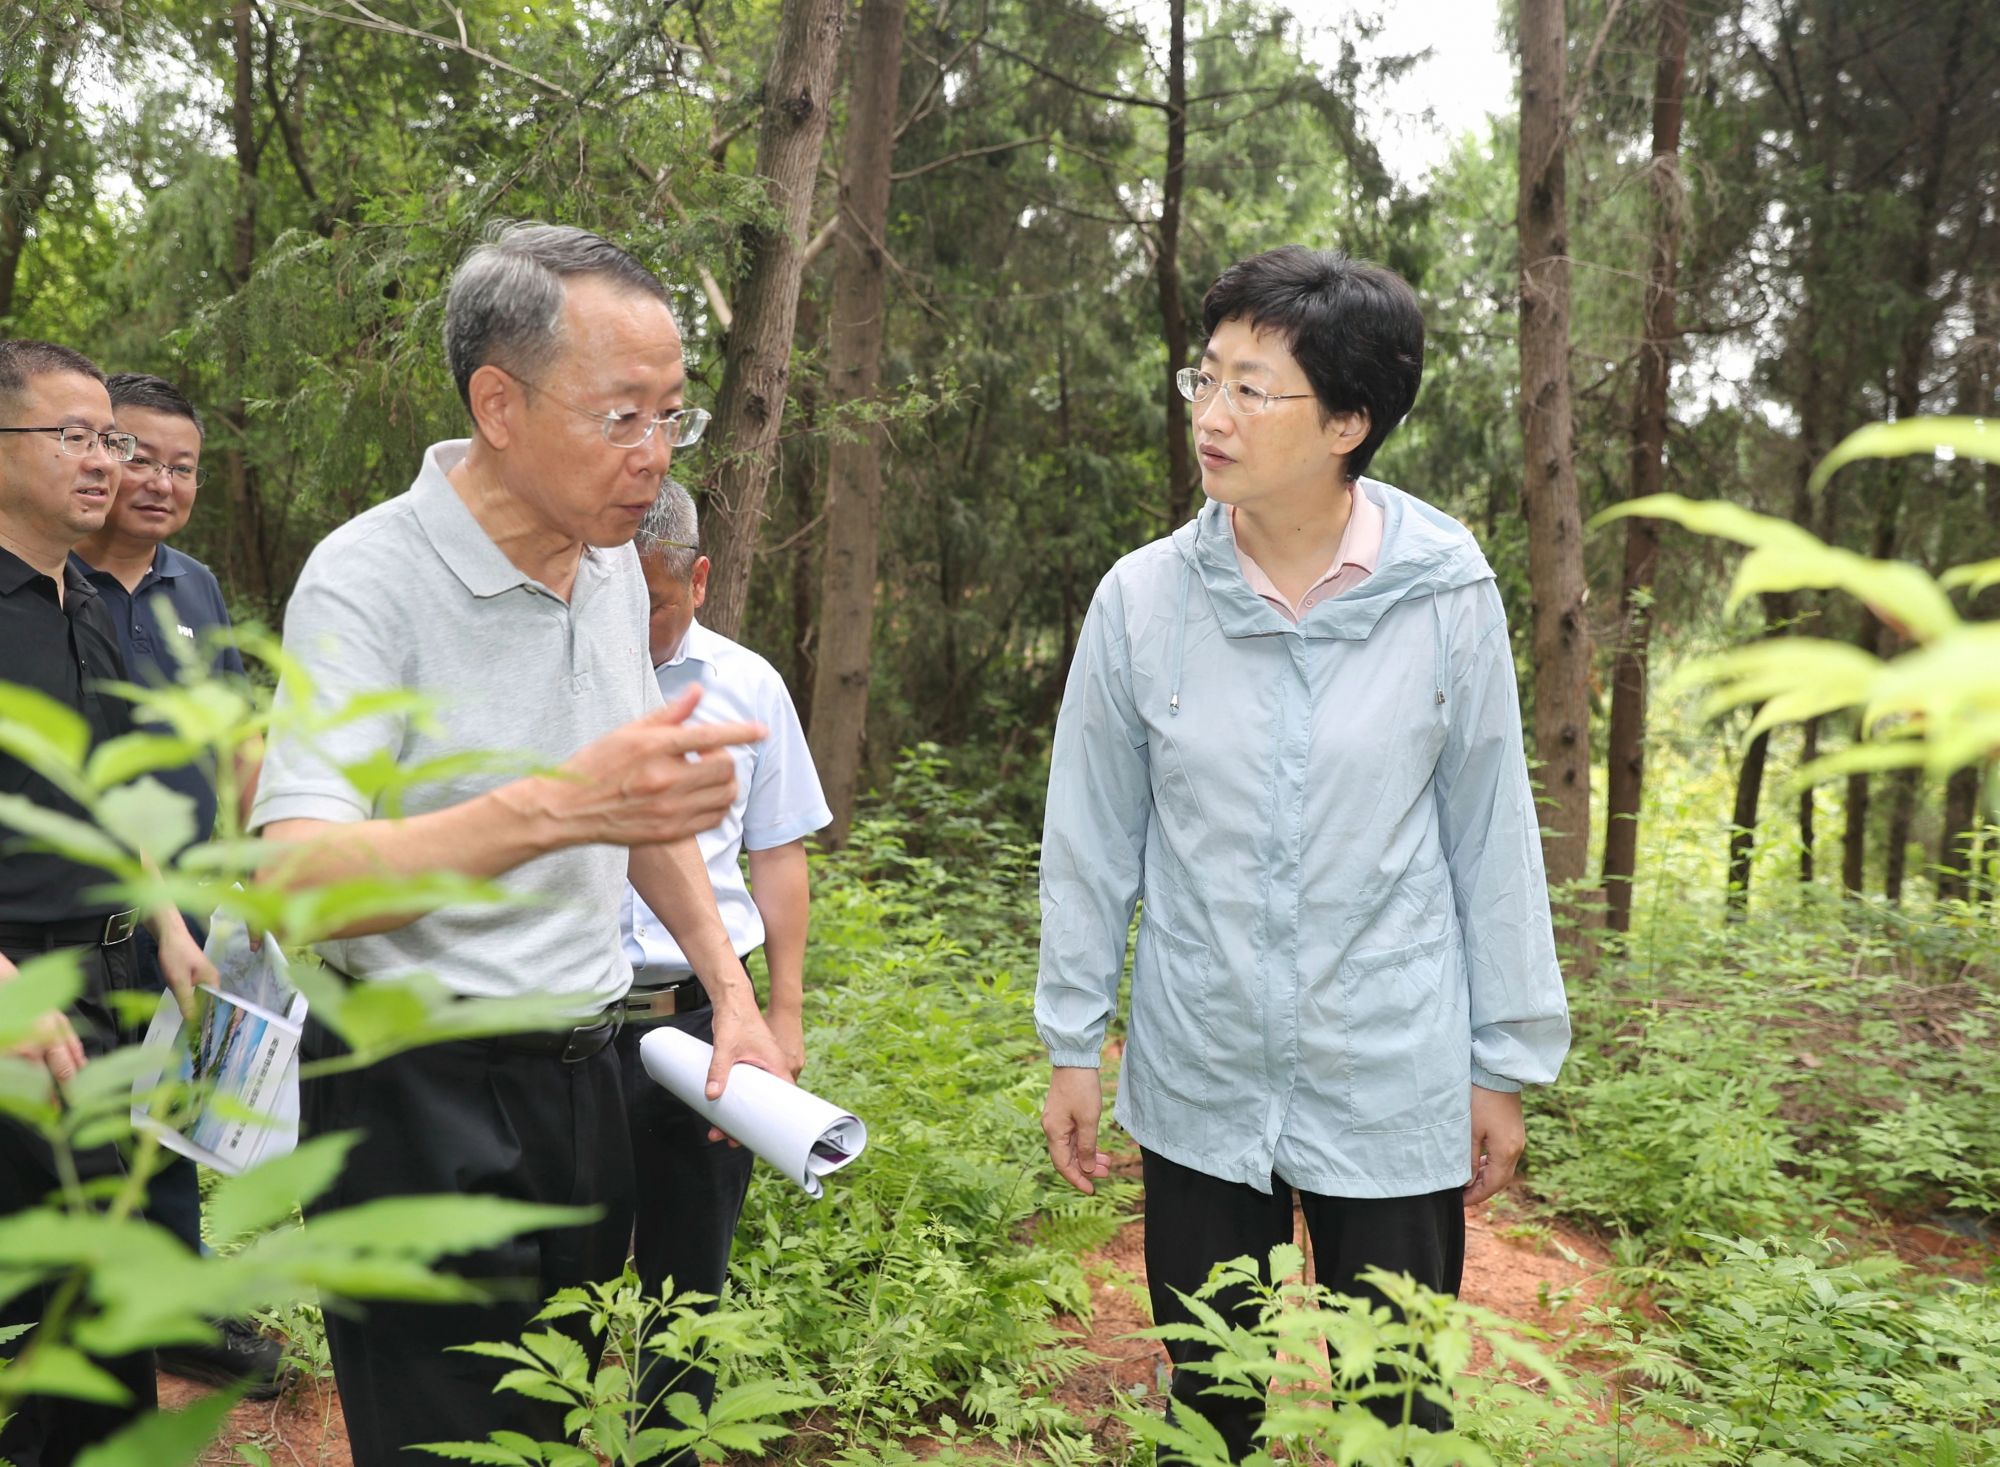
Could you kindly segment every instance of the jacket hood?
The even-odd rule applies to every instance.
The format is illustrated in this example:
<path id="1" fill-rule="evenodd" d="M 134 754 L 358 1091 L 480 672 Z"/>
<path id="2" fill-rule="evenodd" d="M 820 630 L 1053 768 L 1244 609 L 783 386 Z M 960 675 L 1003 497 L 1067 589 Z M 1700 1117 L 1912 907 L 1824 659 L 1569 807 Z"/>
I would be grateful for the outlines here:
<path id="1" fill-rule="evenodd" d="M 1383 545 L 1376 569 L 1359 585 L 1310 609 L 1297 623 L 1296 633 L 1309 638 L 1366 639 L 1383 616 L 1400 603 L 1493 579 L 1494 574 L 1469 531 L 1449 515 L 1389 485 L 1363 477 L 1358 486 L 1384 512 Z M 1170 537 L 1187 572 L 1200 579 L 1226 636 L 1278 635 L 1295 629 L 1247 585 L 1238 563 L 1229 506 L 1209 500 L 1196 516 Z"/>

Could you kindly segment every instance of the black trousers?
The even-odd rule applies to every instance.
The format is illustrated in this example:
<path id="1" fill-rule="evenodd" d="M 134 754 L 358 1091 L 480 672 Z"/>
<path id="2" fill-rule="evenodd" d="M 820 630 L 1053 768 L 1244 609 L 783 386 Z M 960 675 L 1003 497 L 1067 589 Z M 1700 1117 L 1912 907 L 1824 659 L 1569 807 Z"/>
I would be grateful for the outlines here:
<path id="1" fill-rule="evenodd" d="M 194 1161 L 163 1149 L 161 1162 L 147 1181 L 146 1211 L 149 1219 L 169 1231 L 194 1253 L 203 1250 L 198 1172 Z M 135 959 L 130 990 L 157 998 L 167 987 L 159 965 L 157 941 L 150 930 L 142 927 L 134 933 Z M 124 1031 L 124 1042 L 140 1042 L 150 1022 L 150 1014 Z M 196 943 L 205 941 L 205 927 L 196 918 L 183 916 Z"/>
<path id="2" fill-rule="evenodd" d="M 554 1054 L 527 1054 L 490 1039 L 440 1044 L 399 1054 L 370 1066 L 304 1081 L 301 1091 L 301 1137 L 355 1129 L 363 1133 L 335 1185 L 309 1209 L 307 1217 L 385 1198 L 456 1192 L 602 1209 L 594 1224 L 525 1234 L 493 1248 L 456 1254 L 438 1265 L 497 1294 L 493 1302 L 453 1305 L 371 1301 L 327 1310 L 327 1335 L 356 1467 L 405 1467 L 413 1443 L 485 1440 L 492 1430 L 511 1430 L 545 1441 L 565 1441 L 562 1406 L 492 1389 L 508 1365 L 449 1348 L 481 1341 L 518 1342 L 547 1297 L 559 1289 L 615 1279 L 622 1271 L 631 1227 L 631 1159 L 617 1058 L 610 1048 L 573 1064 Z M 302 1052 L 309 1061 L 345 1052 L 338 1038 L 309 1017 Z"/>
<path id="3" fill-rule="evenodd" d="M 1274 1176 L 1270 1194 L 1244 1184 L 1221 1180 L 1142 1149 L 1146 1217 L 1145 1260 L 1156 1325 L 1194 1322 L 1173 1291 L 1191 1295 L 1205 1283 L 1214 1265 L 1245 1254 L 1264 1262 L 1273 1246 L 1293 1239 L 1293 1190 Z M 1370 1266 L 1406 1274 L 1435 1291 L 1457 1295 L 1462 1280 L 1466 1228 L 1459 1189 L 1424 1196 L 1365 1200 L 1298 1193 L 1312 1245 L 1317 1282 L 1334 1291 L 1382 1301 L 1380 1294 L 1357 1281 Z M 1172 1398 L 1198 1410 L 1221 1433 L 1235 1461 L 1250 1454 L 1262 1416 L 1261 1403 L 1203 1394 L 1213 1378 L 1182 1367 L 1211 1353 L 1195 1342 L 1168 1342 L 1173 1370 Z M 1449 1414 L 1420 1398 L 1414 1403 L 1413 1424 L 1433 1430 L 1449 1429 Z M 1246 1324 L 1255 1319 L 1248 1298 L 1222 1297 L 1223 1312 L 1244 1311 Z M 1393 1423 L 1400 1420 L 1401 1402 L 1376 1403 L 1377 1413 Z"/>
<path id="4" fill-rule="evenodd" d="M 116 1432 L 156 1404 L 152 1351 L 94 1362 L 117 1378 L 133 1396 L 129 1405 L 113 1407 L 54 1397 L 34 1397 L 22 1404 L 13 1420 L 0 1433 L 0 1457 L 19 1467 L 66 1467 L 88 1446 Z M 38 1205 L 57 1191 L 60 1184 L 54 1153 L 38 1132 L 11 1118 L 0 1115 L 0 1216 L 12 1215 Z M 68 1014 L 91 1058 L 105 1053 L 115 1044 L 115 1027 L 104 994 L 127 981 L 134 961 L 132 941 L 113 946 L 80 948 L 85 989 Z M 36 1324 L 42 1318 L 55 1293 L 54 1284 L 32 1287 L 0 1304 L 0 1327 Z M 124 1160 L 114 1146 L 102 1146 L 73 1152 L 76 1170 L 83 1183 L 124 1175 Z M 16 965 L 48 949 L 9 942 L 0 947 Z M 12 1357 L 32 1341 L 32 1333 L 0 1348 L 0 1357 Z"/>
<path id="5" fill-rule="evenodd" d="M 644 1073 L 638 1045 L 645 1032 L 669 1025 L 713 1043 L 713 1009 L 705 1004 L 701 1008 L 641 1026 L 628 1025 L 616 1041 L 625 1084 L 637 1191 L 637 1207 L 633 1254 L 638 1274 L 647 1295 L 656 1295 L 670 1278 L 676 1293 L 694 1291 L 720 1297 L 726 1283 L 733 1236 L 742 1211 L 754 1160 L 749 1150 L 707 1140 L 708 1123 Z M 712 1373 L 648 1357 L 638 1398 L 649 1406 L 671 1391 L 690 1391 L 706 1412 L 717 1387 Z M 645 1418 L 647 1425 L 676 1425 L 666 1411 L 654 1411 Z M 665 1467 L 691 1467 L 693 1455 L 687 1453 L 666 1461 Z"/>

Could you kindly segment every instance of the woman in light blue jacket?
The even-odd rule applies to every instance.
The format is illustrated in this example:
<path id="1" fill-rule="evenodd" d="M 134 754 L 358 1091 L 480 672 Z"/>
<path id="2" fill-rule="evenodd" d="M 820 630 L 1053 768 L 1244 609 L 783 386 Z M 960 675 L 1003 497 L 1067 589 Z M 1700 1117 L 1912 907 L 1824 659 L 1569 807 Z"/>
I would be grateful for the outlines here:
<path id="1" fill-rule="evenodd" d="M 1524 1145 L 1519 1087 L 1554 1081 L 1569 1039 L 1503 605 L 1491 570 L 1465 528 L 1414 497 L 1361 476 L 1375 450 L 1410 409 L 1422 371 L 1423 325 L 1414 293 L 1393 272 L 1293 245 L 1230 266 L 1204 299 L 1204 362 L 1182 372 L 1208 502 L 1190 524 L 1121 560 L 1101 582 L 1085 623 L 1056 729 L 1044 838 L 1038 1026 L 1054 1067 L 1043 1122 L 1057 1171 L 1086 1193 L 1108 1168 L 1098 1147 L 1100 1050 L 1116 1004 L 1134 906 L 1143 898 L 1115 1117 L 1141 1146 L 1147 1197 L 1146 1264 L 1158 1322 L 1187 1319 L 1173 1292 L 1193 1292 L 1217 1262 L 1291 1238 L 1294 1189 L 1306 1213 L 1321 1283 L 1352 1293 L 1361 1270 L 1379 1265 L 1455 1294 L 1463 1265 L 1464 1209 L 1507 1186 Z M 1206 1379 L 1177 1368 L 1173 1392 L 1216 1423 L 1238 1458 L 1250 1451 L 1260 1413 L 1254 1403 L 1200 1396 Z M 1445 1412 L 1420 1405 L 1419 1424 L 1444 1426 Z"/>

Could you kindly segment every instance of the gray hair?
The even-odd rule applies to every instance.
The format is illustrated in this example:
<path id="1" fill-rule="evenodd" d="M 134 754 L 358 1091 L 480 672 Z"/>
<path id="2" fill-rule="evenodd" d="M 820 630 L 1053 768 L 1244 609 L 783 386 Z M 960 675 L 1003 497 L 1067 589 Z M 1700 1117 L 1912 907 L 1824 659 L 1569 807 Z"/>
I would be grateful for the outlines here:
<path id="1" fill-rule="evenodd" d="M 531 378 L 547 366 L 560 349 L 566 281 L 578 277 L 599 277 L 671 305 L 667 288 L 651 270 L 626 251 L 598 235 L 579 228 L 531 221 L 494 226 L 454 271 L 447 293 L 444 338 L 447 362 L 462 398 L 470 406 L 469 381 L 479 366 L 492 364 L 514 376 Z"/>
<path id="2" fill-rule="evenodd" d="M 635 534 L 634 543 L 641 557 L 657 559 L 676 580 L 689 582 L 701 550 L 697 508 L 688 490 L 677 481 L 666 479 Z"/>

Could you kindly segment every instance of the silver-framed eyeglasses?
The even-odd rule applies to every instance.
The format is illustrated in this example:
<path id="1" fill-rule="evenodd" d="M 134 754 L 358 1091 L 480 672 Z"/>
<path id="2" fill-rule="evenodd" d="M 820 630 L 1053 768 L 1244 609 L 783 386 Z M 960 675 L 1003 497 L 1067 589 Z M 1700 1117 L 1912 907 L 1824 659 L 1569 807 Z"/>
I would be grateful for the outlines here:
<path id="1" fill-rule="evenodd" d="M 1175 381 L 1178 391 L 1189 402 L 1199 406 L 1210 402 L 1220 389 L 1229 412 L 1238 417 L 1252 417 L 1265 413 L 1274 402 L 1312 397 L 1312 393 L 1276 394 L 1240 380 L 1218 380 L 1198 368 L 1183 368 L 1176 373 Z"/>
<path id="2" fill-rule="evenodd" d="M 137 449 L 137 439 L 133 434 L 117 432 L 101 432 L 77 425 L 62 426 L 20 427 L 0 428 L 0 434 L 55 433 L 64 454 L 80 458 L 88 456 L 93 445 L 101 445 L 105 453 L 115 462 L 124 463 L 132 461 Z"/>
<path id="3" fill-rule="evenodd" d="M 691 446 L 700 440 L 712 416 L 706 409 L 683 408 L 657 415 L 636 411 L 624 412 L 592 410 L 566 400 L 527 378 L 510 373 L 525 385 L 542 392 L 559 405 L 581 416 L 597 421 L 605 441 L 614 447 L 622 449 L 637 448 L 649 440 L 656 429 L 666 429 L 668 445 L 677 448 Z"/>
<path id="4" fill-rule="evenodd" d="M 181 489 L 196 488 L 206 481 L 206 473 L 193 464 L 168 464 L 162 461 L 139 455 L 135 455 L 125 461 L 129 468 L 138 472 L 142 477 L 165 476 L 173 487 Z"/>

